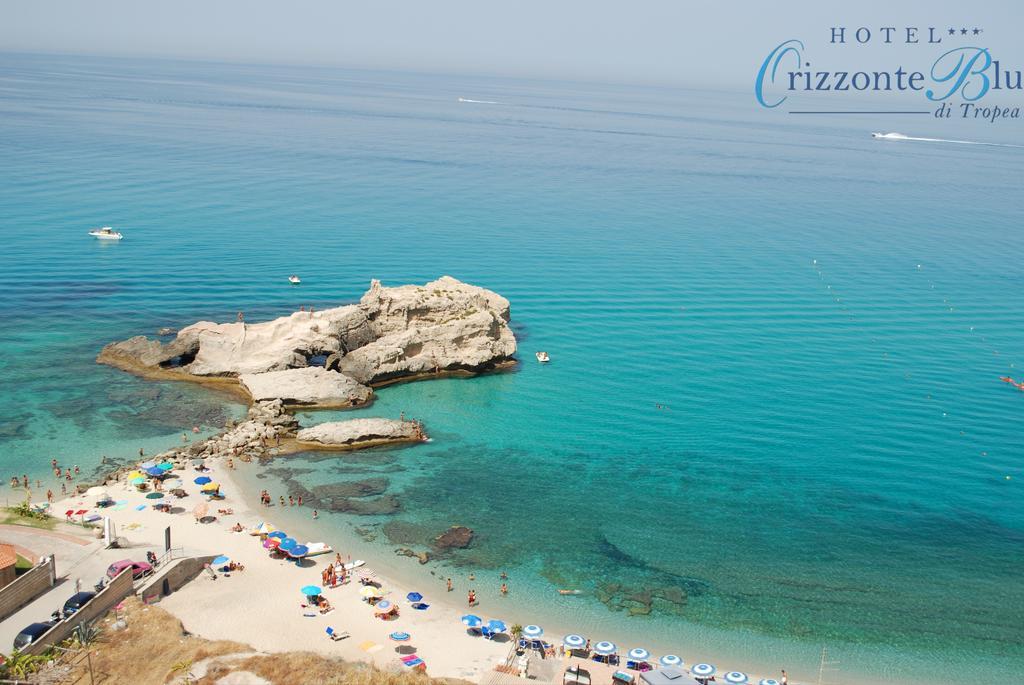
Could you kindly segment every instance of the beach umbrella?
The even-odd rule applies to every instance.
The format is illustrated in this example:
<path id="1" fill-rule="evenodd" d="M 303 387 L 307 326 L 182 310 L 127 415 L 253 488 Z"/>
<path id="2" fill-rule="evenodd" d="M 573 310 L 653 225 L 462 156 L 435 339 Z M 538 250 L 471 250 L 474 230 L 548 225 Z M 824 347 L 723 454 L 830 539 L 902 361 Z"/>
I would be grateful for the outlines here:
<path id="1" fill-rule="evenodd" d="M 713 676 L 717 671 L 716 667 L 713 665 L 705 663 L 699 663 L 691 666 L 690 670 L 691 674 L 697 677 L 706 678 Z"/>
<path id="2" fill-rule="evenodd" d="M 269 538 L 280 539 L 278 540 L 287 538 L 287 534 L 284 532 L 279 530 L 275 530 L 267 534 Z"/>
<path id="3" fill-rule="evenodd" d="M 174 464 L 170 462 L 163 462 L 159 464 L 155 467 L 165 472 L 174 469 Z"/>
<path id="4" fill-rule="evenodd" d="M 758 685 L 780 685 L 779 681 L 769 678 L 761 679 L 758 683 Z"/>
<path id="5" fill-rule="evenodd" d="M 138 470 L 134 470 L 130 472 L 125 476 L 129 479 L 129 480 L 143 476 L 142 472 Z"/>
<path id="6" fill-rule="evenodd" d="M 132 478 L 130 481 L 131 484 L 136 486 L 144 484 L 147 479 L 141 476 L 137 476 L 139 477 Z"/>
<path id="7" fill-rule="evenodd" d="M 582 648 L 586 645 L 586 640 L 583 636 L 576 634 L 571 634 L 564 637 L 563 644 L 571 649 L 577 649 Z"/>
<path id="8" fill-rule="evenodd" d="M 305 557 L 309 552 L 309 548 L 305 545 L 298 544 L 293 547 L 289 549 L 285 550 L 289 557 L 297 559 Z"/>
<path id="9" fill-rule="evenodd" d="M 748 682 L 748 676 L 741 672 L 733 671 L 731 672 L 727 672 L 724 676 L 725 681 L 733 685 L 743 685 Z"/>
<path id="10" fill-rule="evenodd" d="M 362 597 L 369 598 L 382 597 L 383 593 L 381 589 L 371 586 L 365 586 L 360 590 L 360 594 Z"/>
<path id="11" fill-rule="evenodd" d="M 276 550 L 280 543 L 279 539 L 275 538 L 267 538 L 263 543 L 263 547 L 266 549 Z"/>
<path id="12" fill-rule="evenodd" d="M 216 557 L 210 562 L 212 566 L 217 568 L 228 565 L 231 561 L 230 557 L 226 555 L 221 555 Z"/>
<path id="13" fill-rule="evenodd" d="M 388 600 L 382 600 L 375 605 L 375 609 L 379 611 L 386 611 L 392 609 L 392 603 Z"/>
<path id="14" fill-rule="evenodd" d="M 461 617 L 461 622 L 465 625 L 471 628 L 479 627 L 482 623 L 482 619 L 475 615 L 469 614 L 471 615 L 465 615 Z"/>
<path id="15" fill-rule="evenodd" d="M 206 492 L 210 492 L 218 490 L 220 486 L 219 483 L 215 483 L 211 482 L 201 486 L 201 491 Z"/>
<path id="16" fill-rule="evenodd" d="M 145 474 L 151 477 L 158 477 L 164 475 L 164 471 L 157 467 L 155 466 L 148 468 L 144 469 Z"/>
<path id="17" fill-rule="evenodd" d="M 603 656 L 608 656 L 616 653 L 617 649 L 616 644 L 606 641 L 596 643 L 593 647 L 593 651 L 597 654 Z"/>
<path id="18" fill-rule="evenodd" d="M 308 585 L 301 588 L 300 592 L 304 595 L 308 597 L 316 596 L 320 595 L 323 591 L 321 587 L 313 585 Z"/>
<path id="19" fill-rule="evenodd" d="M 275 527 L 271 524 L 267 522 L 262 522 L 257 529 L 257 534 L 264 535 L 269 535 L 275 531 Z"/>
<path id="20" fill-rule="evenodd" d="M 642 647 L 639 647 L 632 649 L 627 653 L 627 657 L 632 660 L 639 661 L 645 661 L 650 658 L 650 652 Z"/>
<path id="21" fill-rule="evenodd" d="M 155 467 L 156 463 L 152 461 L 147 461 L 139 464 L 138 467 L 139 469 L 144 470 Z"/>
<path id="22" fill-rule="evenodd" d="M 420 602 L 423 598 L 422 594 L 417 592 L 411 592 L 407 594 L 407 600 L 411 602 Z"/>
<path id="23" fill-rule="evenodd" d="M 151 492 L 144 496 L 148 499 L 161 499 L 164 497 L 164 493 L 160 492 Z"/>
<path id="24" fill-rule="evenodd" d="M 389 634 L 389 638 L 393 641 L 400 642 L 406 642 L 410 640 L 411 636 L 408 632 L 397 631 Z"/>
<path id="25" fill-rule="evenodd" d="M 296 547 L 299 543 L 293 538 L 287 537 L 281 539 L 279 547 L 282 551 L 287 551 Z"/>
<path id="26" fill-rule="evenodd" d="M 213 480 L 206 476 L 197 477 L 193 482 L 198 485 L 204 485 L 209 483 Z"/>
<path id="27" fill-rule="evenodd" d="M 659 663 L 664 666 L 673 667 L 679 667 L 683 666 L 683 660 L 679 657 L 675 655 L 666 655 L 659 658 Z"/>
<path id="28" fill-rule="evenodd" d="M 507 626 L 503 621 L 495 619 L 488 620 L 487 627 L 488 631 L 493 632 L 497 632 L 502 633 L 507 630 Z"/>
<path id="29" fill-rule="evenodd" d="M 208 511 L 208 505 L 205 503 L 200 503 L 193 509 L 193 513 L 196 519 L 200 519 L 206 516 Z"/>
<path id="30" fill-rule="evenodd" d="M 525 637 L 532 638 L 538 638 L 542 636 L 544 631 L 540 626 L 530 624 L 524 627 L 522 633 Z"/>

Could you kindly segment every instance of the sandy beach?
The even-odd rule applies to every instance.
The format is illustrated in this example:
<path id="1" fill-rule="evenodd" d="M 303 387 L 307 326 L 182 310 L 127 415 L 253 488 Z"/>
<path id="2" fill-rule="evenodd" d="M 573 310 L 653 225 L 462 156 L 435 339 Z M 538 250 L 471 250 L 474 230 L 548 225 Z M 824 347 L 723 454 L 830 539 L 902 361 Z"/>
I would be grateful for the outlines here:
<path id="1" fill-rule="evenodd" d="M 243 565 L 245 570 L 221 575 L 215 580 L 204 574 L 159 603 L 178 618 L 189 632 L 214 640 L 235 640 L 267 652 L 310 650 L 352 661 L 372 662 L 383 668 L 400 669 L 398 643 L 389 640 L 389 634 L 398 630 L 409 633 L 412 639 L 401 647 L 404 654 L 415 651 L 426 663 L 429 675 L 463 678 L 476 681 L 506 658 L 509 642 L 470 637 L 459 619 L 463 612 L 427 594 L 423 600 L 430 608 L 415 611 L 406 599 L 408 592 L 425 589 L 401 587 L 391 582 L 381 571 L 368 565 L 359 570 L 374 573 L 387 599 L 399 606 L 400 617 L 386 621 L 374 617 L 373 609 L 360 595 L 361 584 L 354 581 L 323 591 L 334 609 L 325 615 L 303 607 L 305 599 L 299 589 L 307 585 L 321 586 L 321 572 L 335 557 L 334 553 L 308 558 L 301 568 L 291 561 L 273 559 L 249 530 L 264 520 L 273 521 L 274 507 L 256 511 L 249 507 L 232 480 L 231 470 L 218 463 L 203 475 L 188 468 L 180 473 L 188 496 L 170 503 L 184 511 L 168 514 L 152 509 L 153 501 L 124 482 L 105 488 L 118 505 L 99 510 L 114 521 L 118 535 L 130 541 L 126 556 L 143 561 L 147 550 L 162 553 L 165 527 L 171 527 L 172 547 L 183 548 L 185 555 L 222 554 Z M 206 474 L 219 483 L 226 499 L 210 503 L 210 514 L 225 508 L 234 512 L 209 523 L 197 523 L 191 509 L 205 499 L 193 479 Z M 94 511 L 96 496 L 78 496 L 56 502 L 51 510 L 58 515 L 69 509 Z M 327 637 L 327 626 L 351 636 L 334 642 Z M 238 522 L 247 529 L 240 533 L 230 530 Z"/>

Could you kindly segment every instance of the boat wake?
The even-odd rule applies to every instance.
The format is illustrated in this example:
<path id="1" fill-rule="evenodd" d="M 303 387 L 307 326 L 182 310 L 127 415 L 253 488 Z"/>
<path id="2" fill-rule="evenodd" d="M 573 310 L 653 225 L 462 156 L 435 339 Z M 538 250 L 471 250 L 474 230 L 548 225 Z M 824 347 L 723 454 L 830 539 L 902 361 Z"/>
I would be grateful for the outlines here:
<path id="1" fill-rule="evenodd" d="M 882 133 L 872 131 L 871 136 L 876 139 L 927 142 L 986 146 L 1016 148 L 1024 148 L 1024 145 L 972 141 L 923 137 L 915 137 L 896 132 Z"/>
<path id="2" fill-rule="evenodd" d="M 462 103 L 481 104 L 486 104 L 497 105 L 502 103 L 495 101 L 491 101 L 471 99 L 459 97 L 457 101 Z"/>

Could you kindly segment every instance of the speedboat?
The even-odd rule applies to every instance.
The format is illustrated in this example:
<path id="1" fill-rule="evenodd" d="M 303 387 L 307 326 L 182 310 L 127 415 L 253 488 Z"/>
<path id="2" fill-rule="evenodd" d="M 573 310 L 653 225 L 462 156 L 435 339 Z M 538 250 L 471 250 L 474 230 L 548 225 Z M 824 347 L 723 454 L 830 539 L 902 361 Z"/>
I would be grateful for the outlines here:
<path id="1" fill-rule="evenodd" d="M 547 363 L 550 361 L 550 357 L 548 353 L 544 351 L 539 351 L 535 353 L 535 355 L 538 361 L 542 363 Z"/>
<path id="2" fill-rule="evenodd" d="M 292 284 L 299 284 L 301 283 L 301 279 L 296 275 L 291 275 L 288 277 L 288 281 Z"/>
<path id="3" fill-rule="evenodd" d="M 872 132 L 871 134 L 872 138 L 880 139 L 899 140 L 905 139 L 909 137 L 904 134 L 896 132 L 890 132 L 886 133 L 878 132 Z"/>
<path id="4" fill-rule="evenodd" d="M 89 231 L 89 235 L 102 240 L 120 240 L 124 237 L 120 232 L 114 231 L 111 227 L 107 226 Z"/>

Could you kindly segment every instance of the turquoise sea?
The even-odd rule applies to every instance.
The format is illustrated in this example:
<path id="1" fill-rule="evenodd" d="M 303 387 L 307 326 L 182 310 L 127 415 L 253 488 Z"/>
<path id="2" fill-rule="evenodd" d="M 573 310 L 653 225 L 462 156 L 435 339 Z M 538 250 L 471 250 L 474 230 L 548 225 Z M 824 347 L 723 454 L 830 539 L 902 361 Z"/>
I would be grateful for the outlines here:
<path id="1" fill-rule="evenodd" d="M 822 647 L 834 662 L 823 683 L 1024 681 L 1024 477 L 1020 434 L 1024 394 L 998 380 L 1024 374 L 1023 152 L 1020 148 L 870 139 L 877 126 L 919 136 L 1006 143 L 1024 142 L 1016 125 L 857 118 L 803 118 L 756 110 L 748 93 L 350 70 L 2 54 L 0 75 L 0 474 L 47 478 L 51 456 L 91 473 L 104 455 L 119 460 L 169 447 L 194 423 L 211 431 L 242 409 L 223 397 L 189 384 L 145 382 L 92 361 L 105 342 L 207 319 L 259 318 L 357 300 L 373 277 L 394 285 L 450 274 L 509 297 L 523 363 L 512 373 L 388 386 L 363 414 L 421 418 L 433 439 L 428 445 L 345 456 L 300 455 L 273 463 L 258 481 L 277 494 L 287 479 L 306 487 L 369 479 L 397 501 L 398 512 L 370 516 L 320 513 L 323 539 L 346 539 L 360 554 L 377 554 L 436 594 L 443 576 L 455 576 L 460 597 L 474 572 L 485 614 L 589 635 L 769 675 L 785 667 L 800 681 L 816 682 Z M 419 550 L 452 523 L 475 529 L 474 545 L 424 566 L 390 553 L 401 545 Z M 85 231 L 109 223 L 127 235 L 119 245 L 96 242 Z M 510 575 L 511 596 L 496 597 L 499 571 Z M 532 355 L 543 348 L 554 360 L 544 367 Z"/>

